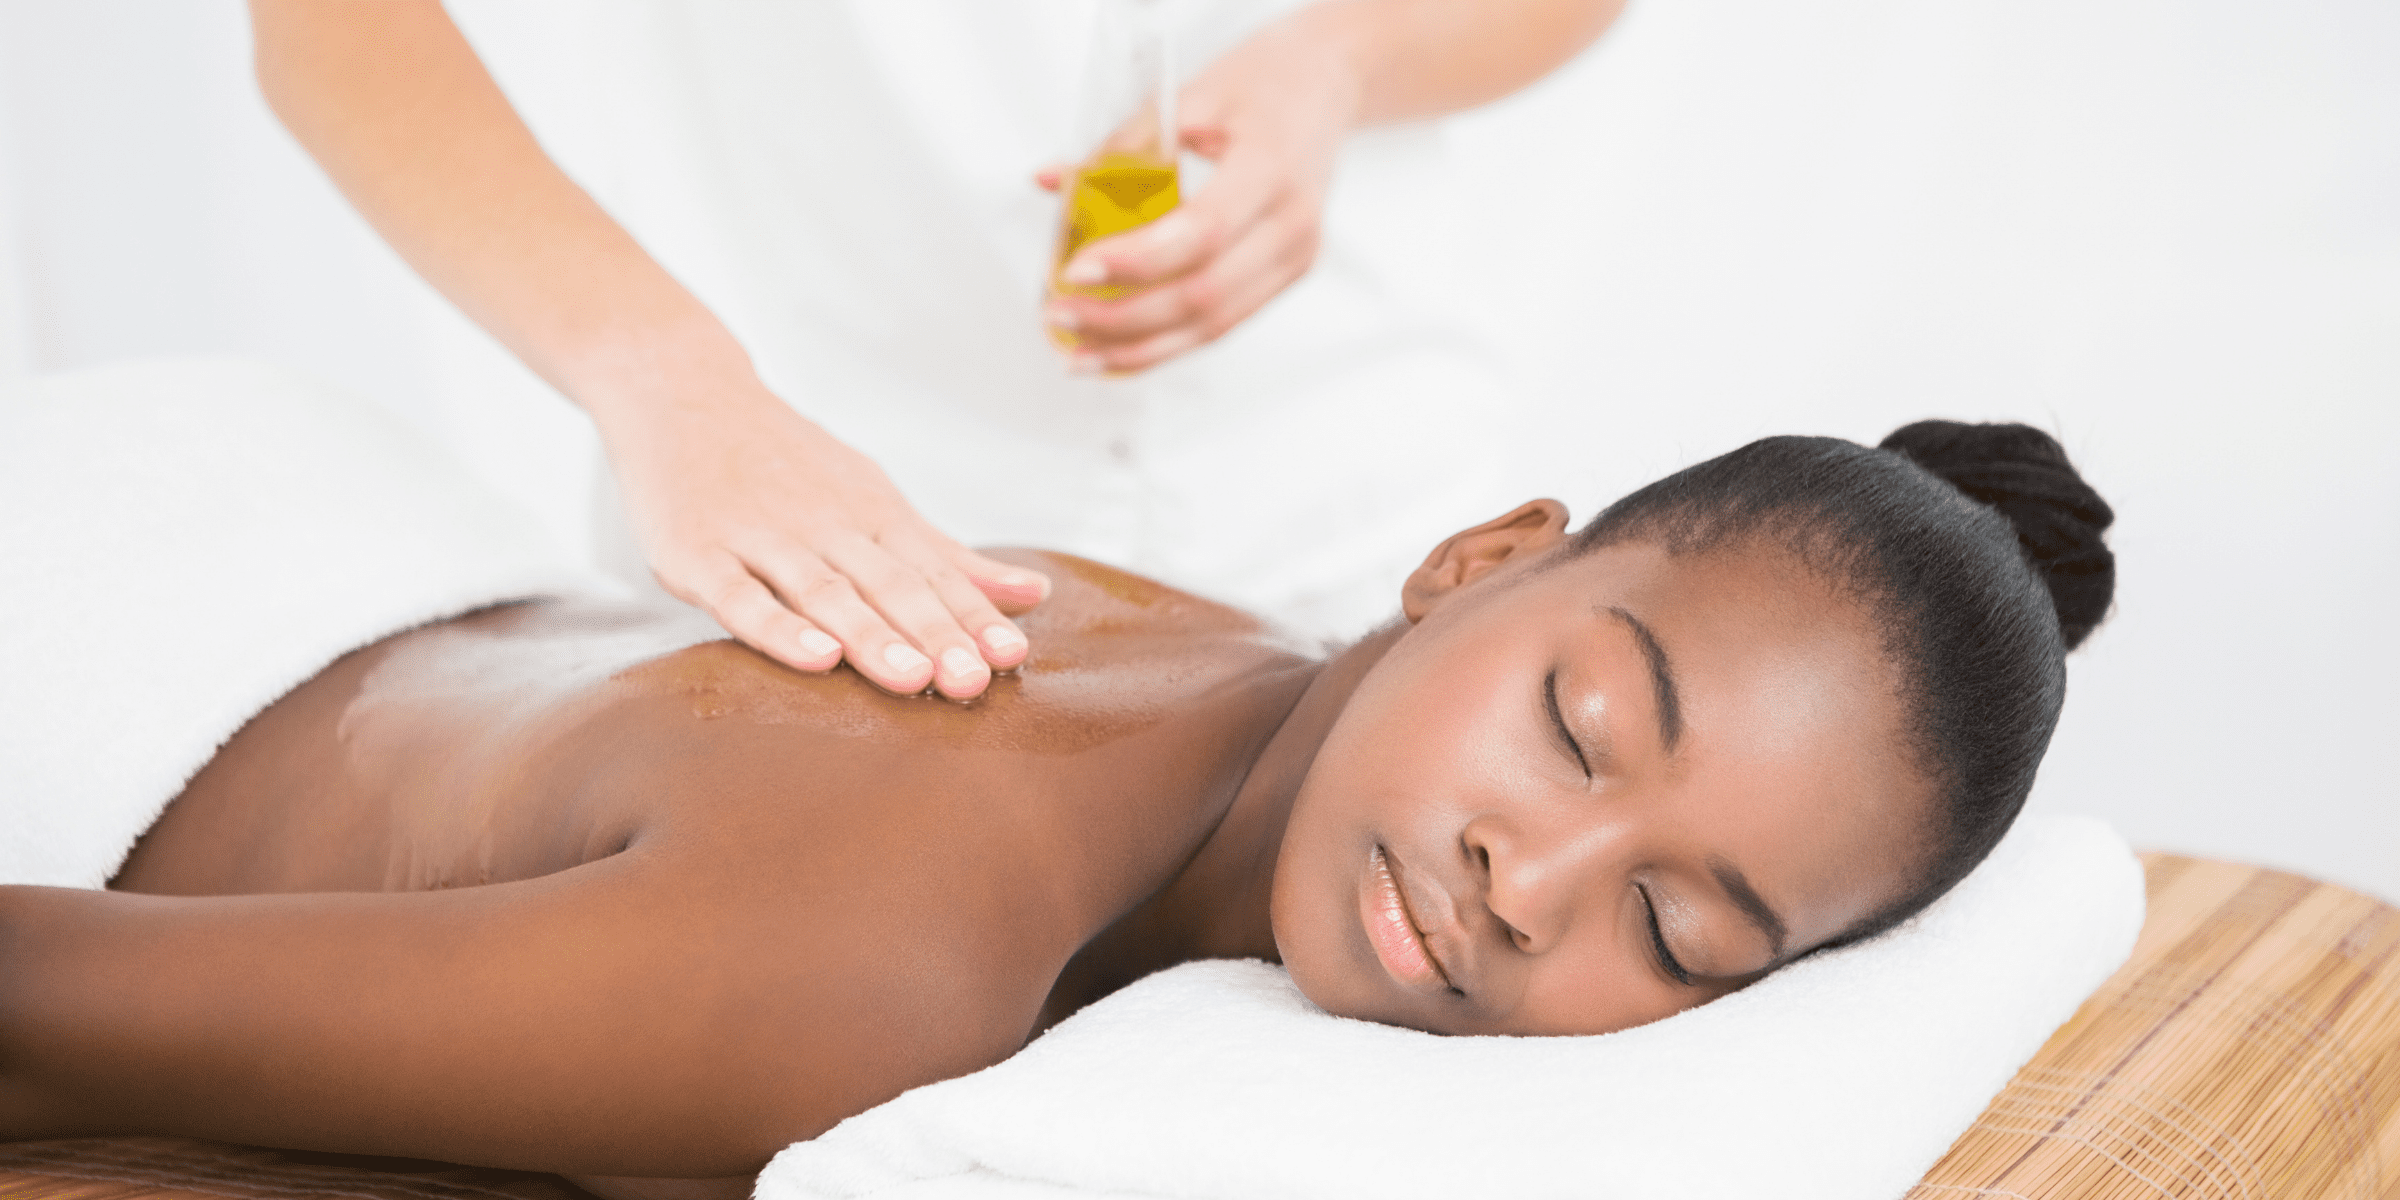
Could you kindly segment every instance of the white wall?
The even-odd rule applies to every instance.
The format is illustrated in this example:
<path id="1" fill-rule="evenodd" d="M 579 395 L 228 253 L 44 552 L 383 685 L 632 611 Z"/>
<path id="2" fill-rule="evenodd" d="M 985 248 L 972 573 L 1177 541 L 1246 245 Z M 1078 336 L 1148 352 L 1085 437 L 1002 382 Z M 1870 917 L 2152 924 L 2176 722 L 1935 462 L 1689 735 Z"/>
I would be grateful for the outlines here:
<path id="1" fill-rule="evenodd" d="M 1523 439 L 1528 483 L 1584 510 L 1651 476 L 1767 432 L 1828 432 L 1868 440 L 1920 415 L 2025 419 L 2055 430 L 2119 511 L 2120 609 L 2075 661 L 2072 701 L 2035 803 L 2105 814 L 2139 844 L 2284 865 L 2400 900 L 2400 635 L 2383 609 L 2400 590 L 2400 70 L 2400 7 L 2383 0 L 1942 0 L 1641 0 L 1600 50 L 1528 94 L 1460 123 L 1457 141 L 1481 257 L 1468 299 L 1538 402 Z M 274 126 L 248 83 L 244 24 L 235 0 L 0 0 L 0 373 L 214 349 L 268 355 L 354 385 L 459 445 L 568 537 L 580 537 L 591 441 L 574 416 L 409 278 Z"/>
<path id="2" fill-rule="evenodd" d="M 347 205 L 269 113 L 250 76 L 248 28 L 241 0 L 0 0 L 0 370 L 47 370 L 136 358 L 212 353 L 260 355 L 348 385 L 451 444 L 496 487 L 536 513 L 571 546 L 588 542 L 589 480 L 597 444 L 582 418 L 419 281 Z"/>

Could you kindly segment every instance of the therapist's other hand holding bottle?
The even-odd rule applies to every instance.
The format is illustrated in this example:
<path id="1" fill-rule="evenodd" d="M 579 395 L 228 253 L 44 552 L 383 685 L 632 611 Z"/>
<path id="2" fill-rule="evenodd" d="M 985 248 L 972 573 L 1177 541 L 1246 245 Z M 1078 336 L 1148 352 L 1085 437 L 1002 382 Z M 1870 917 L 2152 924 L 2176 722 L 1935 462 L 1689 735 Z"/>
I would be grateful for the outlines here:
<path id="1" fill-rule="evenodd" d="M 1311 40 L 1278 25 L 1234 50 L 1181 92 L 1175 141 L 1217 165 L 1213 179 L 1177 208 L 1128 232 L 1089 242 L 1057 267 L 1044 316 L 1079 371 L 1121 373 L 1147 369 L 1226 333 L 1303 275 L 1315 260 L 1324 196 L 1340 142 L 1354 121 L 1356 85 L 1348 65 Z M 1043 187 L 1055 190 L 1078 177 L 1075 169 L 1050 169 L 1036 177 Z"/>
<path id="2" fill-rule="evenodd" d="M 973 554 L 928 525 L 873 463 L 825 433 L 768 390 L 730 331 L 547 157 L 437 0 L 341 4 L 312 0 L 251 0 L 255 66 L 263 92 L 286 126 L 391 246 L 462 311 L 593 417 L 626 496 L 630 519 L 659 581 L 752 647 L 795 668 L 827 671 L 846 659 L 865 677 L 890 691 L 972 698 L 1027 655 L 1024 637 L 1002 611 L 1022 611 L 1047 594 L 1045 577 Z"/>
<path id="3" fill-rule="evenodd" d="M 1624 0 L 1326 0 L 1268 26 L 1222 57 L 1181 90 L 1178 106 L 1180 146 L 1215 163 L 1214 177 L 1177 209 L 1136 229 L 1083 246 L 1057 270 L 1044 317 L 1078 371 L 1138 373 L 1224 335 L 1307 272 L 1318 250 L 1325 199 L 1342 137 L 1359 126 L 1438 116 L 1498 98 L 1540 77 L 1586 46 L 1614 19 Z M 1054 167 L 1037 174 L 1039 185 L 1056 191 L 1071 171 Z"/>

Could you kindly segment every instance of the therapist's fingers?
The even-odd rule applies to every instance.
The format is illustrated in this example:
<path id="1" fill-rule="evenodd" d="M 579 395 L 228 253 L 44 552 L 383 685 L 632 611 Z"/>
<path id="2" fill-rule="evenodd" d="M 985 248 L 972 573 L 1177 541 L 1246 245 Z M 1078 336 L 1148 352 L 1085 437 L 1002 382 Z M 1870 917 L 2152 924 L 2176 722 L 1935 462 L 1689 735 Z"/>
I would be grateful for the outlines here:
<path id="1" fill-rule="evenodd" d="M 1049 595 L 1050 579 L 1040 571 L 1010 565 L 975 552 L 937 534 L 935 538 L 944 558 L 966 575 L 1000 612 L 1013 616 L 1033 608 Z"/>
<path id="2" fill-rule="evenodd" d="M 686 575 L 681 585 L 661 573 L 661 583 L 672 593 L 706 611 L 736 638 L 796 669 L 814 672 L 829 671 L 843 660 L 843 644 L 789 608 L 739 560 L 729 555 L 716 555 L 708 565 Z"/>
<path id="3" fill-rule="evenodd" d="M 1086 246 L 1061 269 L 1060 282 L 1071 287 L 1110 285 L 1137 289 L 1190 274 L 1267 222 L 1280 221 L 1296 227 L 1283 234 L 1303 233 L 1312 239 L 1316 204 L 1300 203 L 1306 182 L 1294 176 L 1272 147 L 1229 149 L 1214 176 L 1198 195 L 1153 222 Z"/>
<path id="4" fill-rule="evenodd" d="M 854 535 L 833 540 L 822 548 L 826 563 L 850 581 L 889 627 L 906 639 L 914 660 L 898 648 L 883 646 L 869 652 L 885 656 L 896 671 L 903 662 L 927 661 L 929 665 L 921 678 L 911 670 L 919 688 L 929 683 L 950 699 L 968 699 L 980 694 L 989 684 L 991 672 L 982 650 L 959 615 L 955 614 L 945 593 L 972 597 L 972 607 L 983 611 L 974 628 L 985 629 L 1003 619 L 963 575 L 943 562 L 910 560 L 878 539 Z"/>
<path id="5" fill-rule="evenodd" d="M 1204 341 L 1222 335 L 1307 271 L 1314 254 L 1314 242 L 1305 231 L 1286 223 L 1272 222 L 1252 227 L 1242 238 L 1190 275 L 1119 300 L 1088 303 L 1076 308 L 1073 316 L 1079 349 L 1099 356 L 1103 366 L 1122 370 L 1135 365 L 1117 352 L 1171 330 L 1186 330 Z"/>
<path id="6" fill-rule="evenodd" d="M 956 625 L 970 633 L 972 650 L 982 665 L 1000 669 L 1012 668 L 1023 661 L 1028 648 L 1023 632 L 1000 611 L 992 596 L 969 571 L 967 560 L 982 559 L 929 529 L 893 531 L 880 539 L 883 548 L 926 580 Z"/>
<path id="7" fill-rule="evenodd" d="M 1078 367 L 1115 372 L 1139 371 L 1221 336 L 1257 311 L 1307 271 L 1316 249 L 1312 230 L 1291 223 L 1269 222 L 1254 226 L 1243 238 L 1194 274 L 1121 300 L 1085 306 L 1077 317 Z"/>
<path id="8" fill-rule="evenodd" d="M 1072 332 L 1076 348 L 1073 364 L 1078 370 L 1118 372 L 1139 371 L 1230 331 L 1311 269 L 1320 246 L 1323 176 L 1276 144 L 1255 142 L 1227 148 L 1216 176 L 1191 203 L 1147 226 L 1096 244 L 1071 262 L 1060 277 L 1062 285 L 1095 278 L 1086 258 L 1104 265 L 1106 283 L 1134 291 L 1113 300 L 1055 291 L 1046 304 L 1045 322 Z"/>
<path id="9" fill-rule="evenodd" d="M 1294 279 L 1296 274 L 1229 271 L 1224 290 L 1208 292 L 1209 304 L 1196 310 L 1189 319 L 1171 323 L 1135 341 L 1088 345 L 1078 353 L 1077 367 L 1112 373 L 1143 371 L 1220 337 L 1262 307 Z"/>
<path id="10" fill-rule="evenodd" d="M 860 593 L 865 582 L 837 563 L 793 542 L 784 542 L 750 556 L 752 569 L 770 583 L 781 602 L 838 639 L 851 666 L 878 686 L 898 694 L 914 694 L 937 682 L 935 663 Z M 889 575 L 879 575 L 874 582 L 898 591 Z"/>
<path id="11" fill-rule="evenodd" d="M 968 698 L 988 687 L 991 666 L 1022 662 L 1024 635 L 1001 614 L 1039 604 L 1048 586 L 1042 574 L 970 554 L 927 524 L 875 464 L 800 416 L 752 379 L 714 387 L 607 397 L 594 408 L 626 498 L 628 518 L 668 592 L 709 612 L 742 641 L 796 668 L 822 671 L 846 659 L 864 678 L 894 693 L 915 694 L 931 685 L 952 698 Z"/>

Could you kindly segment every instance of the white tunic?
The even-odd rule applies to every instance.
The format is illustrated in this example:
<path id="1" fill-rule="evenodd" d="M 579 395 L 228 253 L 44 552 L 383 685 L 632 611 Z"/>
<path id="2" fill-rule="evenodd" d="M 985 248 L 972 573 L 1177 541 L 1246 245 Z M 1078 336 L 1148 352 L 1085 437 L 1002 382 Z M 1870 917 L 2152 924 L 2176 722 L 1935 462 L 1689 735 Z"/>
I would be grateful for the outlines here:
<path id="1" fill-rule="evenodd" d="M 881 0 L 682 4 L 629 2 L 567 9 L 461 4 L 459 19 L 552 153 L 674 273 L 727 321 L 779 395 L 881 464 L 935 526 L 970 544 L 1031 544 L 1083 553 L 1266 612 L 1316 635 L 1354 635 L 1397 610 L 1397 584 L 1437 539 L 1505 507 L 1499 476 L 1508 412 L 1490 355 L 1439 312 L 1452 216 L 1441 192 L 1441 129 L 1430 124 L 1357 135 L 1343 154 L 1317 265 L 1306 278 L 1217 344 L 1133 379 L 1074 378 L 1040 329 L 1039 302 L 1059 201 L 1030 182 L 1037 167 L 1064 160 L 1094 0 Z M 1187 77 L 1290 3 L 1184 0 L 1175 52 Z M 619 565 L 638 569 L 618 525 Z"/>

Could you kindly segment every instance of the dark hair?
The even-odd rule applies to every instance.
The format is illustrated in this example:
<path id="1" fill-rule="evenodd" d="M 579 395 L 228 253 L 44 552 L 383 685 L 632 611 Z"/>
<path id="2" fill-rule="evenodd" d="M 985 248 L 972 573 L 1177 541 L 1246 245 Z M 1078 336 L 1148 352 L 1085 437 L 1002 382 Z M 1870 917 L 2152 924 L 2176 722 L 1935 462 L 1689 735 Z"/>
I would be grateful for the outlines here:
<path id="1" fill-rule="evenodd" d="M 1764 535 L 1864 599 L 1899 674 L 1912 751 L 1938 794 L 1917 886 L 1836 939 L 1843 943 L 1874 935 L 1915 914 L 1965 876 L 1998 842 L 2025 802 L 2059 716 L 2065 685 L 2064 652 L 2081 643 L 2109 610 L 2115 559 L 2101 537 L 2114 515 L 2049 435 L 2022 424 L 1971 424 L 1936 420 L 1907 425 L 1872 449 L 1834 438 L 1772 436 L 1669 476 L 1616 501 L 1575 535 L 1572 553 L 1634 540 L 1659 542 L 1671 553 L 1702 552 L 1732 540 Z"/>

